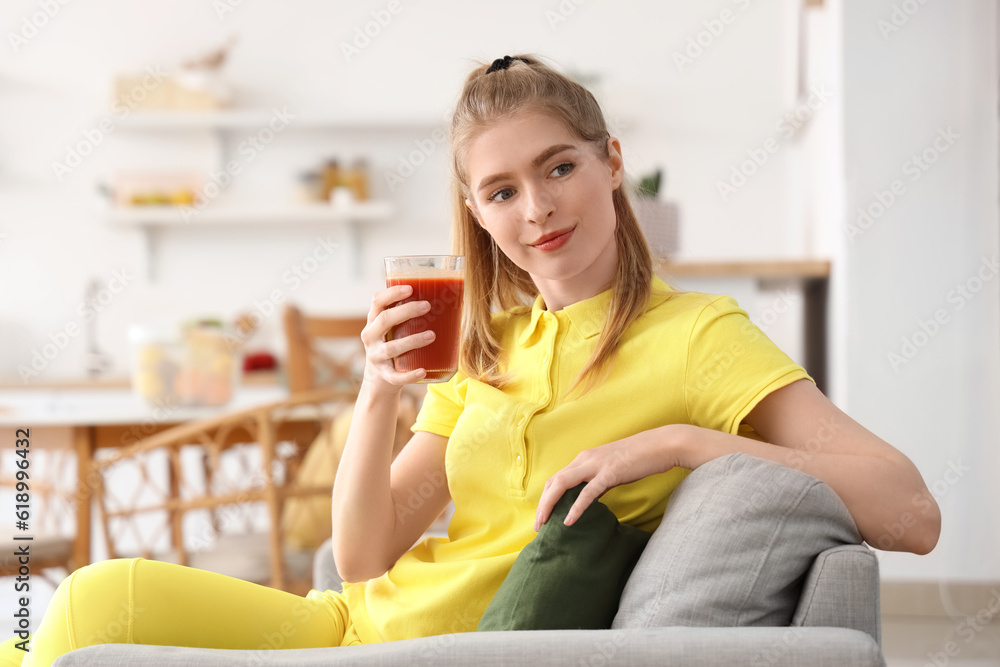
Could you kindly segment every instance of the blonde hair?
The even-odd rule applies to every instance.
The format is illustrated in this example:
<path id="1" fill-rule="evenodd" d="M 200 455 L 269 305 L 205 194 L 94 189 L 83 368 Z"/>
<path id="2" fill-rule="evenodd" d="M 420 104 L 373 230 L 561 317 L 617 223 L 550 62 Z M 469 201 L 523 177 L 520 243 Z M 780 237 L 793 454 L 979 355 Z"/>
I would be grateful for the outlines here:
<path id="1" fill-rule="evenodd" d="M 600 106 L 589 91 L 531 56 L 512 57 L 508 68 L 487 72 L 488 64 L 481 64 L 467 77 L 451 122 L 452 178 L 454 214 L 453 252 L 466 256 L 465 303 L 459 361 L 466 375 L 500 388 L 513 380 L 503 368 L 505 362 L 498 334 L 491 326 L 491 313 L 531 302 L 539 293 L 529 274 L 511 261 L 493 241 L 489 233 L 478 224 L 465 202 L 472 197 L 464 161 L 469 145 L 481 133 L 494 124 L 527 111 L 543 112 L 557 119 L 582 140 L 592 143 L 598 154 L 609 160 L 607 141 L 610 136 Z M 585 391 L 592 387 L 602 373 L 608 371 L 626 329 L 647 310 L 653 272 L 651 253 L 622 184 L 612 194 L 616 220 L 615 236 L 619 262 L 613 282 L 610 308 L 595 351 L 578 376 L 571 389 L 586 379 Z"/>

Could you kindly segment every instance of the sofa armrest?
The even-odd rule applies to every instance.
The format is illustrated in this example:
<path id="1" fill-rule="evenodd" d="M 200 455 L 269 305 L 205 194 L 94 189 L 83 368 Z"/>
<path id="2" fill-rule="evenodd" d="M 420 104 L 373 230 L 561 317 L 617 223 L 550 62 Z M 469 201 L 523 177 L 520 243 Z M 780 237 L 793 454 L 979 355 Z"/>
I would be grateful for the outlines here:
<path id="1" fill-rule="evenodd" d="M 819 554 L 807 575 L 800 600 L 792 621 L 792 626 L 829 626 L 856 629 L 868 634 L 881 646 L 879 579 L 878 561 L 874 552 L 865 545 L 845 545 L 829 549 Z"/>
<path id="2" fill-rule="evenodd" d="M 241 664 L 308 667 L 343 667 L 357 665 L 426 665 L 434 667 L 453 667 L 507 665 L 624 665 L 655 666 L 677 664 L 692 667 L 740 666 L 885 667 L 882 655 L 874 640 L 863 632 L 840 628 L 764 627 L 716 628 L 695 627 L 607 630 L 564 630 L 466 633 L 443 635 L 363 646 L 259 651 L 248 651 L 113 644 L 85 647 L 62 656 L 54 663 L 55 667 L 105 667 L 109 665 L 211 667 Z"/>
<path id="3" fill-rule="evenodd" d="M 331 590 L 337 591 L 341 590 L 343 581 L 338 574 L 335 564 L 332 549 L 332 538 L 328 538 L 316 551 L 313 562 L 313 588 L 320 591 Z"/>

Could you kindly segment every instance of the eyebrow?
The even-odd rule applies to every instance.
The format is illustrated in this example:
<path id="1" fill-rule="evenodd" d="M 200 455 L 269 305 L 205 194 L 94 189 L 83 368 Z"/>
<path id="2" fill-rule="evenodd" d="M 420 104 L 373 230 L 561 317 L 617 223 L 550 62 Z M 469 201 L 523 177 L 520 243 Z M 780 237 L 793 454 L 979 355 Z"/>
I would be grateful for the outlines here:
<path id="1" fill-rule="evenodd" d="M 535 168 L 539 167 L 548 160 L 559 153 L 569 149 L 574 149 L 576 146 L 569 144 L 557 144 L 546 149 L 532 160 L 531 166 Z M 478 192 L 498 181 L 512 177 L 511 173 L 500 173 L 484 178 L 477 187 Z"/>

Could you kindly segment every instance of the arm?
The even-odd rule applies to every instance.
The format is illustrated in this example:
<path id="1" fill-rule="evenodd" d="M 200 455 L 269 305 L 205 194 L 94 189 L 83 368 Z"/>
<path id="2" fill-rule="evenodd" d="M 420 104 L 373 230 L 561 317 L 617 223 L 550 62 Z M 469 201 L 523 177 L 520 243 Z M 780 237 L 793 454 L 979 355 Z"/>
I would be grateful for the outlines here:
<path id="1" fill-rule="evenodd" d="M 415 301 L 395 307 L 388 307 L 409 295 L 410 287 L 403 285 L 384 290 L 376 294 L 362 338 L 366 351 L 365 373 L 334 484 L 332 499 L 332 521 L 334 558 L 339 573 L 345 581 L 359 581 L 382 575 L 408 550 L 446 506 L 450 498 L 445 476 L 444 455 L 448 438 L 425 432 L 415 434 L 393 463 L 392 453 L 397 411 L 402 386 L 423 378 L 423 369 L 397 374 L 392 359 L 405 351 L 426 345 L 431 339 L 418 334 L 388 342 L 383 339 L 391 327 L 426 311 L 426 302 Z M 417 493 L 416 488 L 432 481 L 433 492 L 428 498 Z"/>
<path id="2" fill-rule="evenodd" d="M 775 391 L 760 401 L 745 419 L 767 442 L 756 440 L 686 424 L 666 425 L 584 452 L 547 482 L 539 506 L 537 524 L 544 522 L 561 493 L 582 481 L 589 481 L 566 519 L 570 525 L 590 502 L 610 488 L 679 466 L 693 469 L 710 460 L 733 452 L 742 452 L 799 469 L 827 483 L 845 503 L 866 542 L 879 548 L 926 554 L 934 548 L 940 533 L 940 509 L 910 460 L 838 409 L 809 380 L 801 380 Z"/>

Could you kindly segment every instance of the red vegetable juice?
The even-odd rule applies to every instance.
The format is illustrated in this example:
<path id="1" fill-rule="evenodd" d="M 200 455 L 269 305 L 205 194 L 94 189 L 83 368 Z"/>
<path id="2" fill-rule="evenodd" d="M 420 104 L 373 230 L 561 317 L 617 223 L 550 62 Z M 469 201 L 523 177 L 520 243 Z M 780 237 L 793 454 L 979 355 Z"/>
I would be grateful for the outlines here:
<path id="1" fill-rule="evenodd" d="M 424 315 L 413 318 L 402 323 L 389 332 L 387 339 L 391 340 L 430 330 L 435 332 L 435 339 L 426 346 L 406 352 L 395 358 L 395 369 L 401 373 L 421 368 L 427 370 L 423 382 L 446 382 L 457 372 L 464 279 L 456 272 L 448 272 L 443 275 L 439 271 L 429 275 L 391 275 L 387 277 L 387 287 L 404 284 L 412 286 L 413 294 L 396 305 L 412 301 L 429 301 L 431 309 Z"/>

